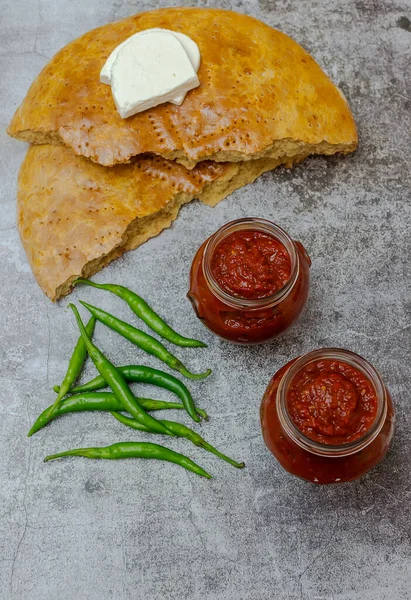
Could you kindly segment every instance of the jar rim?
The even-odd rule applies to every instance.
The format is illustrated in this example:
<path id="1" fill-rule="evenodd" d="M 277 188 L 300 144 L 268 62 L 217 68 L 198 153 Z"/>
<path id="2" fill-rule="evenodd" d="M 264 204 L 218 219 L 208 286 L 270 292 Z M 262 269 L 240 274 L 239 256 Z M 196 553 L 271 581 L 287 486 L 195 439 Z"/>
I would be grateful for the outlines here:
<path id="1" fill-rule="evenodd" d="M 358 452 L 374 441 L 383 427 L 387 414 L 387 392 L 383 381 L 379 373 L 366 359 L 351 351 L 339 348 L 324 348 L 309 352 L 299 357 L 284 374 L 277 389 L 276 404 L 280 423 L 286 434 L 300 447 L 313 454 L 330 457 L 337 457 L 348 456 Z M 311 363 L 320 360 L 338 360 L 360 370 L 372 385 L 377 399 L 377 413 L 371 426 L 360 438 L 346 444 L 334 445 L 317 442 L 304 435 L 294 423 L 288 411 L 286 399 L 288 389 L 297 374 L 305 367 Z"/>
<path id="2" fill-rule="evenodd" d="M 271 307 L 281 302 L 291 291 L 295 285 L 298 279 L 300 268 L 300 259 L 294 243 L 292 239 L 285 230 L 273 222 L 263 219 L 255 217 L 247 217 L 228 222 L 215 232 L 208 240 L 204 249 L 202 260 L 203 273 L 209 286 L 217 297 L 226 304 L 233 307 L 252 310 Z M 250 229 L 263 232 L 275 238 L 283 244 L 290 258 L 291 264 L 291 271 L 290 276 L 286 283 L 278 290 L 273 294 L 262 298 L 248 299 L 235 296 L 229 293 L 219 285 L 212 272 L 211 267 L 211 258 L 218 244 L 222 242 L 229 235 L 237 231 L 246 230 Z"/>

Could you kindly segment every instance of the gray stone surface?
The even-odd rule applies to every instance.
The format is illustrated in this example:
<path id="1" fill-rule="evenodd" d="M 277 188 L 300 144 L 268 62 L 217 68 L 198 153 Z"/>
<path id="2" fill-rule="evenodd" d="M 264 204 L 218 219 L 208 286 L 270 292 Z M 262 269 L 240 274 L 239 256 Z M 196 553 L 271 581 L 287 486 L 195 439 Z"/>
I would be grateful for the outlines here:
<path id="1" fill-rule="evenodd" d="M 171 465 L 133 461 L 117 463 L 70 459 L 45 465 L 41 459 L 50 452 L 83 445 L 101 445 L 138 437 L 105 414 L 64 417 L 29 440 L 24 436 L 36 415 L 53 400 L 51 385 L 60 381 L 78 332 L 64 300 L 58 307 L 45 298 L 33 279 L 15 228 L 16 176 L 25 152 L 24 144 L 7 138 L 4 129 L 36 74 L 61 46 L 91 28 L 151 7 L 173 2 L 74 0 L 0 0 L 0 311 L 1 327 L 0 368 L 0 597 L 9 600 L 137 600 L 223 600 L 405 600 L 411 598 L 410 505 L 410 340 L 411 330 L 410 241 L 411 9 L 410 0 L 309 0 L 243 0 L 198 1 L 198 5 L 231 8 L 250 13 L 283 30 L 307 48 L 348 96 L 359 126 L 361 144 L 357 153 L 345 159 L 313 158 L 292 171 L 280 170 L 263 176 L 255 185 L 239 191 L 214 210 L 196 203 L 186 206 L 172 228 L 114 264 L 95 278 L 123 283 L 140 290 L 175 327 L 207 340 L 208 350 L 178 352 L 192 368 L 214 367 L 214 377 L 190 387 L 212 419 L 200 428 L 208 440 L 248 464 L 242 473 L 179 440 L 168 441 L 169 446 L 186 452 L 216 476 L 210 483 Z M 319 488 L 286 475 L 267 451 L 260 436 L 258 408 L 265 386 L 276 369 L 296 355 L 327 344 L 349 348 L 367 357 L 379 368 L 392 393 L 397 409 L 397 432 L 387 460 L 357 483 Z M 306 245 L 313 259 L 311 299 L 301 320 L 284 339 L 264 347 L 238 348 L 216 339 L 198 323 L 185 297 L 188 269 L 192 256 L 203 239 L 228 220 L 253 214 L 276 221 Z M 116 363 L 144 362 L 159 366 L 113 334 L 98 328 L 96 339 Z M 83 288 L 69 299 L 85 298 L 127 316 L 120 301 Z M 167 398 L 168 394 L 147 387 L 142 394 Z"/>

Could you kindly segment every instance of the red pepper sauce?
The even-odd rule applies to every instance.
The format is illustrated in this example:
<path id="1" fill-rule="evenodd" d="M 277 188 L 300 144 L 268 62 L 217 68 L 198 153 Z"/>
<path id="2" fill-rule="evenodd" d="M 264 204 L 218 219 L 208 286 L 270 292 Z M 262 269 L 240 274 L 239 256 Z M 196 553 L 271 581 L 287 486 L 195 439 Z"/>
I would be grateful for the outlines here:
<path id="1" fill-rule="evenodd" d="M 220 288 L 233 296 L 246 299 L 252 299 L 265 298 L 274 294 L 282 288 L 290 278 L 291 272 L 291 259 L 284 245 L 273 236 L 256 230 L 241 230 L 228 235 L 214 250 L 211 260 L 211 271 Z"/>
<path id="2" fill-rule="evenodd" d="M 224 339 L 241 344 L 260 344 L 276 337 L 285 331 L 297 320 L 307 301 L 310 282 L 310 269 L 311 261 L 305 249 L 300 242 L 294 242 L 298 263 L 298 276 L 289 293 L 278 303 L 251 310 L 247 307 L 234 307 L 216 296 L 209 284 L 203 268 L 203 264 L 207 242 L 206 240 L 199 248 L 194 258 L 190 273 L 190 290 L 188 295 L 198 316 L 209 329 Z M 287 252 L 287 259 L 290 263 L 289 270 L 283 276 L 283 282 L 291 278 L 291 258 Z M 210 270 L 215 269 L 219 261 L 213 261 L 214 250 L 208 260 Z M 214 275 L 217 279 L 220 289 L 227 285 L 215 270 Z M 273 236 L 267 235 L 271 243 L 271 237 L 278 246 L 284 246 Z M 253 288 L 249 282 L 246 286 L 250 292 Z M 238 298 L 239 302 L 248 300 L 243 298 Z M 251 230 L 252 234 L 260 232 L 257 230 Z M 284 287 L 281 280 L 277 285 Z M 276 286 L 271 285 L 271 290 Z"/>
<path id="3" fill-rule="evenodd" d="M 352 442 L 363 436 L 371 428 L 377 413 L 377 399 L 375 391 L 370 381 L 361 371 L 346 363 L 334 360 L 319 360 L 306 366 L 295 377 L 290 385 L 287 396 L 287 406 L 289 414 L 297 428 L 308 438 L 319 443 L 331 445 L 340 445 Z"/>
<path id="4" fill-rule="evenodd" d="M 282 378 L 287 371 L 294 363 L 295 358 L 279 370 L 270 381 L 261 404 L 261 422 L 263 435 L 266 445 L 286 471 L 303 479 L 319 484 L 326 484 L 351 481 L 361 476 L 380 462 L 387 452 L 394 431 L 394 409 L 389 392 L 385 389 L 387 397 L 387 415 L 380 433 L 369 445 L 353 454 L 338 457 L 322 456 L 308 451 L 296 444 L 283 430 L 278 416 L 276 398 L 279 385 Z M 327 444 L 333 443 L 328 435 Z M 306 429 L 305 436 L 309 433 Z"/>

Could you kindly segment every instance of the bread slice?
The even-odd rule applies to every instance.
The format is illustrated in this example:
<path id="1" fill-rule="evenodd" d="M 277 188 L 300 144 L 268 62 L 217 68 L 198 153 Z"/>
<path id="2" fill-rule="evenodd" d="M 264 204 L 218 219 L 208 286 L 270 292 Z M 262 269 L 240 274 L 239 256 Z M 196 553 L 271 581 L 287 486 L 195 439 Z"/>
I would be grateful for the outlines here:
<path id="1" fill-rule="evenodd" d="M 190 171 L 178 164 L 159 157 L 142 157 L 132 163 L 108 169 L 76 155 L 66 146 L 39 145 L 30 147 L 20 170 L 18 185 L 18 226 L 21 238 L 33 272 L 43 291 L 54 301 L 70 292 L 73 280 L 80 276 L 89 277 L 120 256 L 126 251 L 133 249 L 171 225 L 181 206 L 197 197 L 212 207 L 236 189 L 253 181 L 262 173 L 277 166 L 281 161 L 267 158 L 245 163 L 221 163 L 203 162 Z M 302 159 L 302 154 L 290 162 L 284 158 L 289 165 Z"/>
<path id="2" fill-rule="evenodd" d="M 128 162 L 134 156 L 149 152 L 181 163 L 192 169 L 199 161 L 238 162 L 266 158 L 278 159 L 304 154 L 320 154 L 349 153 L 357 147 L 357 133 L 355 123 L 345 98 L 310 55 L 288 36 L 247 15 L 209 8 L 167 8 L 139 14 L 101 27 L 82 36 L 58 52 L 33 83 L 25 99 L 16 112 L 8 129 L 9 135 L 34 144 L 67 144 L 77 153 L 105 166 Z M 188 93 L 181 107 L 167 103 L 123 120 L 116 109 L 109 86 L 99 83 L 99 73 L 108 56 L 117 45 L 136 32 L 156 27 L 169 29 L 187 34 L 198 44 L 201 53 L 200 86 Z"/>

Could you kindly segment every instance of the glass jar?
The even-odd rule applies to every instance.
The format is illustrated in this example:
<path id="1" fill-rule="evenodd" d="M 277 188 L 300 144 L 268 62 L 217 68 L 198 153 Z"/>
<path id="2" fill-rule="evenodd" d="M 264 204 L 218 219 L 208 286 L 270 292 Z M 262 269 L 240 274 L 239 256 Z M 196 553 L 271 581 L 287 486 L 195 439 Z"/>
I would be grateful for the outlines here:
<path id="1" fill-rule="evenodd" d="M 222 338 L 240 344 L 253 344 L 266 342 L 276 337 L 285 331 L 297 320 L 307 301 L 309 290 L 309 271 L 311 261 L 303 245 L 297 241 L 293 241 L 287 233 L 277 225 L 266 220 L 255 218 L 244 218 L 226 224 L 201 245 L 196 254 L 192 264 L 190 276 L 190 290 L 187 295 L 191 302 L 197 315 L 209 329 Z M 272 295 L 261 298 L 242 298 L 229 293 L 219 285 L 212 272 L 211 265 L 213 254 L 220 243 L 233 233 L 246 230 L 259 232 L 273 237 L 283 245 L 289 256 L 291 265 L 290 277 L 282 287 Z"/>
<path id="2" fill-rule="evenodd" d="M 379 374 L 371 364 L 355 353 L 340 349 L 321 349 L 309 353 L 291 361 L 279 370 L 270 381 L 263 398 L 260 413 L 263 437 L 267 446 L 286 471 L 303 479 L 320 484 L 340 483 L 355 480 L 378 464 L 386 454 L 394 432 L 394 409 L 391 397 Z M 373 422 L 361 437 L 349 443 L 337 445 L 316 442 L 302 433 L 291 418 L 287 403 L 287 397 L 293 382 L 298 374 L 309 365 L 328 360 L 353 367 L 365 377 L 371 385 L 376 399 L 376 412 Z"/>

